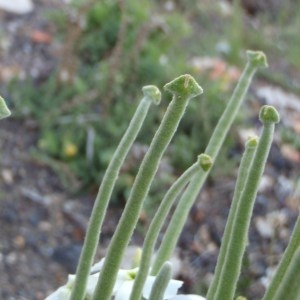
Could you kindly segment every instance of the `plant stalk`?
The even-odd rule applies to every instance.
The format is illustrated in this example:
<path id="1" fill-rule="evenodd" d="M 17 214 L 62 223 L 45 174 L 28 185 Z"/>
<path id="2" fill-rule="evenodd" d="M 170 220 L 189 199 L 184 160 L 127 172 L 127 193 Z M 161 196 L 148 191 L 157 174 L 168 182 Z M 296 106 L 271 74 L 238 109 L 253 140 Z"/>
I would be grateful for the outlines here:
<path id="1" fill-rule="evenodd" d="M 215 161 L 227 134 L 239 110 L 254 74 L 259 67 L 267 67 L 267 63 L 265 55 L 259 51 L 247 51 L 247 57 L 248 61 L 230 100 L 215 129 L 205 151 L 207 155 L 211 156 L 213 161 Z M 199 193 L 209 173 L 207 172 L 200 171 L 191 181 L 189 185 L 183 194 L 178 204 L 167 230 L 163 241 L 158 251 L 151 273 L 155 275 L 159 270 L 163 263 L 169 259 L 175 247 L 186 220 L 189 212 Z"/>
<path id="2" fill-rule="evenodd" d="M 103 178 L 103 180 L 98 192 L 94 205 L 88 227 L 83 247 L 77 268 L 75 281 L 70 300 L 82 300 L 84 299 L 86 287 L 90 270 L 95 254 L 101 232 L 101 228 L 112 192 L 119 174 L 120 168 L 139 131 L 144 121 L 150 106 L 152 102 L 158 104 L 160 100 L 160 91 L 154 86 L 145 86 L 143 89 L 144 96 L 139 105 L 130 123 L 128 128 L 120 142 L 112 158 Z"/>
<path id="3" fill-rule="evenodd" d="M 96 288 L 93 299 L 110 300 L 113 289 L 124 252 L 129 242 L 130 238 L 137 223 L 144 199 L 147 195 L 163 154 L 172 138 L 184 113 L 189 100 L 190 99 L 202 93 L 202 90 L 190 75 L 184 75 L 177 78 L 164 87 L 173 94 L 173 98 L 159 127 L 150 145 L 149 149 L 142 162 L 120 220 L 115 232 L 112 238 Z"/>

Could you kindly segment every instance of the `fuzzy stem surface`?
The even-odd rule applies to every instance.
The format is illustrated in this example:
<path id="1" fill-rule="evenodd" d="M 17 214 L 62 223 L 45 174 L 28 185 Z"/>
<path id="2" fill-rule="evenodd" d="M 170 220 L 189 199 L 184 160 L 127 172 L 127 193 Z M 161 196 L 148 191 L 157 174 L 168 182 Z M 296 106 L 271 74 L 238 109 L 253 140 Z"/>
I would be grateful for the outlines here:
<path id="1" fill-rule="evenodd" d="M 285 251 L 278 267 L 277 268 L 275 275 L 266 291 L 264 296 L 262 300 L 274 300 L 274 295 L 276 294 L 277 290 L 284 278 L 286 274 L 288 268 L 297 249 L 299 249 L 300 245 L 300 216 L 299 214 L 291 237 L 288 245 Z M 298 264 L 299 268 L 300 264 Z"/>
<path id="2" fill-rule="evenodd" d="M 220 149 L 242 103 L 251 82 L 253 75 L 259 67 L 267 67 L 266 56 L 261 51 L 247 51 L 247 57 L 248 61 L 236 87 L 230 100 L 218 123 L 206 148 L 205 153 L 211 157 L 214 162 L 220 150 Z M 163 263 L 169 259 L 175 247 L 191 208 L 209 173 L 207 172 L 200 171 L 191 181 L 182 196 L 179 202 L 165 234 L 165 238 L 158 251 L 151 273 L 156 275 Z"/>
<path id="3" fill-rule="evenodd" d="M 91 266 L 93 261 L 101 232 L 101 228 L 110 198 L 118 176 L 120 168 L 142 125 L 149 109 L 151 102 L 155 102 L 159 96 L 155 97 L 150 97 L 149 90 L 149 86 L 148 86 L 140 103 L 130 123 L 128 128 L 120 142 L 112 158 L 104 176 L 96 198 L 88 226 L 83 247 L 77 268 L 75 281 L 70 300 L 83 300 L 85 295 L 86 288 Z M 150 90 L 153 94 L 153 96 L 160 93 L 156 87 L 151 86 Z"/>
<path id="4" fill-rule="evenodd" d="M 241 161 L 239 170 L 235 189 L 231 206 L 228 217 L 223 236 L 220 250 L 214 276 L 213 281 L 210 286 L 206 298 L 209 300 L 213 299 L 219 283 L 226 256 L 230 255 L 229 250 L 229 243 L 231 235 L 233 228 L 233 224 L 237 214 L 237 210 L 243 190 L 244 190 L 246 181 L 249 171 L 255 152 L 257 144 L 257 138 L 253 137 L 246 142 L 245 152 L 244 153 Z"/>
<path id="5" fill-rule="evenodd" d="M 172 138 L 184 113 L 189 100 L 203 92 L 202 90 L 190 75 L 183 75 L 174 80 L 164 87 L 173 93 L 173 98 L 158 129 L 142 162 L 131 191 L 124 210 L 115 232 L 112 238 L 96 288 L 93 299 L 110 300 L 122 258 L 138 220 L 144 199 L 147 195 L 163 154 Z"/>
<path id="6" fill-rule="evenodd" d="M 232 300 L 234 296 L 237 282 L 239 277 L 242 264 L 242 261 L 248 239 L 248 234 L 253 207 L 257 192 L 261 176 L 262 176 L 266 162 L 273 138 L 275 123 L 271 122 L 263 122 L 263 129 L 246 181 L 245 185 L 240 198 L 234 220 L 232 226 L 232 231 L 230 240 L 227 246 L 227 254 L 224 260 L 217 289 L 213 299 Z"/>
<path id="7" fill-rule="evenodd" d="M 139 299 L 141 298 L 143 287 L 150 269 L 151 261 L 156 241 L 162 226 L 171 207 L 175 201 L 177 197 L 191 179 L 201 168 L 198 161 L 185 171 L 175 182 L 168 191 L 161 202 L 161 203 L 151 222 L 149 229 L 145 237 L 141 259 L 138 273 L 134 283 L 133 289 L 131 295 L 130 300 Z"/>
<path id="8" fill-rule="evenodd" d="M 162 266 L 162 267 L 157 276 L 154 282 L 150 295 L 149 300 L 164 300 L 164 294 L 169 282 L 170 282 L 172 275 L 172 267 L 171 263 L 167 262 Z M 140 298 L 136 298 L 134 299 L 138 299 Z"/>

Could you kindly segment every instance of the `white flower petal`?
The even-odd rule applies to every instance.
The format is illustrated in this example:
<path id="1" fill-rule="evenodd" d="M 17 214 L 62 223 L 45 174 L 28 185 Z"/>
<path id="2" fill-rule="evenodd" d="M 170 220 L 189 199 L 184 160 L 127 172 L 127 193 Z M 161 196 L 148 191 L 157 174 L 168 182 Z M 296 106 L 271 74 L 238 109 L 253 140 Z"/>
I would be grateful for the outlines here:
<path id="1" fill-rule="evenodd" d="M 203 297 L 198 295 L 194 295 L 190 294 L 191 295 L 177 295 L 174 297 L 169 300 L 205 300 L 207 299 Z"/>
<path id="2" fill-rule="evenodd" d="M 103 266 L 104 262 L 104 259 L 106 258 L 102 258 L 99 262 L 95 264 L 91 267 L 91 271 L 90 272 L 91 274 L 98 273 L 100 272 Z"/>
<path id="3" fill-rule="evenodd" d="M 133 281 L 129 275 L 127 270 L 121 270 L 123 269 L 119 270 L 118 275 L 117 273 L 117 278 L 115 283 L 113 291 L 113 296 L 121 288 L 124 283 L 125 282 L 130 281 L 134 282 Z"/>
<path id="4" fill-rule="evenodd" d="M 60 300 L 65 299 L 63 300 L 68 300 L 70 299 L 71 291 L 66 285 L 59 288 L 53 293 L 48 296 L 45 300 Z"/>
<path id="5" fill-rule="evenodd" d="M 67 283 L 63 286 L 59 287 L 56 291 L 48 296 L 45 300 L 61 300 L 61 299 L 65 300 L 69 300 L 71 294 L 71 290 L 73 286 L 75 278 L 75 275 L 68 275 L 68 279 Z"/>
<path id="6" fill-rule="evenodd" d="M 183 282 L 182 281 L 174 280 L 170 280 L 170 281 L 167 287 L 164 295 L 164 299 L 170 299 L 177 294 L 178 289 L 182 286 Z M 156 278 L 155 276 L 148 276 L 148 277 L 144 286 L 143 291 L 143 297 L 147 299 L 150 297 L 151 290 L 153 285 Z"/>
<path id="7" fill-rule="evenodd" d="M 99 273 L 95 274 L 89 276 L 86 290 L 86 295 L 92 298 L 96 287 L 99 276 Z"/>
<path id="8" fill-rule="evenodd" d="M 115 294 L 115 296 L 114 300 L 128 300 L 130 299 L 130 295 L 132 290 L 134 281 L 132 280 L 126 280 L 128 281 L 123 281 L 123 282 L 118 288 Z"/>

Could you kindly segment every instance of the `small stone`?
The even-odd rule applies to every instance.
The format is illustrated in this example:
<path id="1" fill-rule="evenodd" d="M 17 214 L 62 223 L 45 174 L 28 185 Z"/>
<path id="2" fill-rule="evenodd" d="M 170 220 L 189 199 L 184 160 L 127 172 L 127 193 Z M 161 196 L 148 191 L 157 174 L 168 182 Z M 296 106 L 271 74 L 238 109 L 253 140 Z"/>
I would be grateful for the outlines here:
<path id="1" fill-rule="evenodd" d="M 68 272 L 72 273 L 76 272 L 76 267 L 78 262 L 82 247 L 81 245 L 67 245 L 65 246 L 60 246 L 54 249 L 52 256 L 53 260 L 65 267 Z"/>
<path id="2" fill-rule="evenodd" d="M 23 249 L 24 248 L 26 244 L 26 240 L 25 239 L 22 235 L 19 235 L 15 237 L 13 241 L 14 244 L 16 248 L 21 249 Z"/>
<path id="3" fill-rule="evenodd" d="M 271 223 L 267 220 L 261 217 L 257 217 L 255 220 L 255 225 L 257 230 L 262 237 L 267 238 L 272 238 L 274 235 L 274 229 Z"/>
<path id="4" fill-rule="evenodd" d="M 272 189 L 274 185 L 274 179 L 272 177 L 265 175 L 263 175 L 260 181 L 258 191 L 262 193 L 263 192 L 265 192 Z"/>
<path id="5" fill-rule="evenodd" d="M 13 0 L 15 1 L 7 0 L 0 0 L 0 9 L 1 9 L 10 13 L 21 14 L 25 14 L 29 13 L 34 10 L 32 9 L 34 8 L 33 4 L 31 0 Z"/>
<path id="6" fill-rule="evenodd" d="M 50 232 L 52 229 L 52 227 L 51 223 L 50 223 L 46 221 L 41 221 L 40 223 L 39 221 L 38 228 L 39 230 L 43 232 Z"/>
<path id="7" fill-rule="evenodd" d="M 14 252 L 9 253 L 6 257 L 5 260 L 7 264 L 12 265 L 16 264 L 17 260 L 17 254 Z"/>
<path id="8" fill-rule="evenodd" d="M 14 181 L 13 174 L 11 170 L 9 169 L 3 169 L 1 172 L 2 177 L 5 183 L 11 185 Z"/>

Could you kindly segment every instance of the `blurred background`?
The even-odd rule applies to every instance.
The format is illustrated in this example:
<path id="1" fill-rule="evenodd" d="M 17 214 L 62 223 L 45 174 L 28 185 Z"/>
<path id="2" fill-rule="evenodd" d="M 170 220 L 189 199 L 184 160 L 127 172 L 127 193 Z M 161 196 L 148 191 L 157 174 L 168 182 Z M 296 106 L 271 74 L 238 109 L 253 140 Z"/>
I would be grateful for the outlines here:
<path id="1" fill-rule="evenodd" d="M 177 257 L 181 266 L 177 276 L 185 282 L 184 291 L 204 294 L 212 276 L 235 182 L 238 164 L 246 138 L 251 134 L 259 134 L 258 110 L 264 104 L 274 105 L 280 112 L 282 119 L 276 130 L 276 135 L 256 203 L 243 272 L 239 285 L 239 293 L 253 299 L 260 299 L 268 281 L 285 248 L 299 210 L 300 198 L 299 166 L 300 162 L 300 66 L 299 45 L 300 7 L 297 1 L 290 0 L 283 3 L 277 0 L 259 1 L 238 0 L 228 1 L 179 1 L 114 0 L 108 1 L 0 0 L 0 93 L 12 111 L 12 117 L 1 122 L 0 129 L 0 299 L 43 299 L 50 292 L 65 282 L 67 273 L 74 273 L 88 219 L 101 178 L 117 144 L 123 134 L 142 95 L 141 90 L 143 85 L 156 84 L 161 90 L 165 83 L 184 73 L 191 73 L 204 89 L 204 94 L 191 102 L 176 135 L 163 160 L 143 210 L 132 244 L 141 245 L 152 215 L 170 184 L 189 166 L 204 149 L 245 65 L 247 49 L 264 51 L 268 58 L 270 68 L 258 72 L 252 84 L 246 100 L 218 158 L 206 185 L 194 206 L 179 243 Z M 103 231 L 98 257 L 102 256 L 117 223 L 142 158 L 170 100 L 170 95 L 164 93 L 161 105 L 151 109 L 141 132 L 123 167 Z"/>

